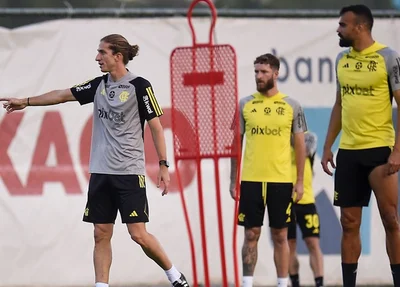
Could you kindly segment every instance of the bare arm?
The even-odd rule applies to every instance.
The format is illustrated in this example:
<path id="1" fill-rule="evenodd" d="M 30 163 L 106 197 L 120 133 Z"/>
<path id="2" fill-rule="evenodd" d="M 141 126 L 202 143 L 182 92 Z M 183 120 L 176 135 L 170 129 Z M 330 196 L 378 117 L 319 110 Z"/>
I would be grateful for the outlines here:
<path id="1" fill-rule="evenodd" d="M 70 101 L 76 101 L 76 99 L 73 95 L 70 89 L 66 89 L 62 90 L 54 90 L 44 94 L 34 97 L 30 97 L 29 100 L 29 106 L 41 106 L 54 105 Z M 28 105 L 28 98 L 24 99 L 23 99 Z"/>
<path id="2" fill-rule="evenodd" d="M 28 106 L 43 106 L 54 105 L 62 103 L 69 101 L 74 101 L 77 99 L 73 95 L 70 89 L 66 89 L 62 90 L 55 90 L 38 96 L 25 98 L 21 99 L 13 98 L 0 98 L 0 101 L 6 102 L 2 105 L 7 111 L 8 114 L 16 110 L 21 110 Z"/>
<path id="3" fill-rule="evenodd" d="M 329 126 L 324 145 L 323 151 L 323 155 L 321 160 L 321 164 L 324 172 L 331 176 L 334 174 L 328 167 L 328 162 L 333 168 L 337 168 L 334 162 L 333 155 L 331 149 L 342 127 L 341 117 L 342 113 L 342 109 L 341 96 L 340 90 L 338 90 L 336 96 L 336 100 L 332 110 L 331 115 Z"/>
<path id="4" fill-rule="evenodd" d="M 395 90 L 397 91 L 393 91 L 393 95 L 397 104 L 397 122 L 396 137 L 395 142 L 394 149 L 400 152 L 400 114 L 400 90 Z"/>
<path id="5" fill-rule="evenodd" d="M 304 178 L 304 170 L 306 155 L 306 148 L 304 132 L 294 133 L 294 145 L 295 157 L 297 173 L 297 183 L 302 183 Z"/>
<path id="6" fill-rule="evenodd" d="M 341 94 L 339 90 L 336 95 L 336 100 L 332 110 L 328 129 L 324 145 L 324 150 L 331 150 L 332 147 L 342 127 L 341 116 L 342 115 Z"/>
<path id="7" fill-rule="evenodd" d="M 166 150 L 166 146 L 164 132 L 159 118 L 157 117 L 156 117 L 148 121 L 148 124 L 151 131 L 153 140 L 158 156 L 159 160 L 167 160 Z"/>
<path id="8" fill-rule="evenodd" d="M 167 160 L 166 149 L 166 145 L 164 133 L 159 117 L 155 117 L 147 121 L 149 125 L 151 131 L 153 140 L 159 160 Z M 164 189 L 161 195 L 165 195 L 168 193 L 168 189 L 170 181 L 170 175 L 169 177 L 168 167 L 165 165 L 160 165 L 160 168 L 157 181 L 157 187 L 160 187 L 161 181 L 164 182 Z"/>
<path id="9" fill-rule="evenodd" d="M 252 98 L 245 98 L 239 101 L 239 107 L 235 114 L 234 120 L 231 127 L 232 130 L 235 130 L 238 124 L 239 131 L 235 133 L 232 144 L 232 151 L 238 151 L 240 158 L 242 154 L 242 149 L 244 136 L 245 132 L 245 119 L 243 113 L 243 109 L 246 102 Z M 231 160 L 230 183 L 229 189 L 232 198 L 235 199 L 237 198 L 236 193 L 236 185 L 238 178 L 238 169 L 240 168 L 238 165 L 238 157 L 232 157 Z M 240 137 L 238 140 L 238 135 Z M 239 144 L 241 146 L 236 146 Z M 235 117 L 238 116 L 238 118 Z"/>
<path id="10" fill-rule="evenodd" d="M 399 133 L 400 125 L 400 90 L 395 90 L 394 92 L 393 90 L 393 95 L 396 101 L 397 105 L 397 128 L 396 133 L 395 142 L 392 153 L 389 157 L 388 161 L 387 170 L 388 175 L 394 174 L 400 170 L 400 131 Z"/>
<path id="11" fill-rule="evenodd" d="M 231 195 L 234 195 L 234 192 L 236 188 L 237 177 L 238 173 L 238 164 L 237 159 L 236 157 L 232 157 L 231 159 L 231 163 L 230 182 L 230 189 Z M 240 135 L 240 146 L 237 150 L 239 151 L 241 157 L 243 143 L 244 135 L 242 135 L 244 134 Z M 232 145 L 232 150 L 236 150 L 237 141 L 238 140 L 234 139 Z"/>

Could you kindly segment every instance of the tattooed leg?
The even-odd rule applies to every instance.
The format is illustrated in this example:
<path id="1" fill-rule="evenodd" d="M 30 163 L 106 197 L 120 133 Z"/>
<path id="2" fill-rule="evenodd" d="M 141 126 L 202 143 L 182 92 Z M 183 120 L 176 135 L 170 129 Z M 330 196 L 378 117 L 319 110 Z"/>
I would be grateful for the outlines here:
<path id="1" fill-rule="evenodd" d="M 243 276 L 253 276 L 257 259 L 257 246 L 258 240 L 260 236 L 261 231 L 261 227 L 254 227 L 252 228 L 245 228 L 245 238 L 244 243 L 242 249 L 242 256 L 243 272 Z"/>

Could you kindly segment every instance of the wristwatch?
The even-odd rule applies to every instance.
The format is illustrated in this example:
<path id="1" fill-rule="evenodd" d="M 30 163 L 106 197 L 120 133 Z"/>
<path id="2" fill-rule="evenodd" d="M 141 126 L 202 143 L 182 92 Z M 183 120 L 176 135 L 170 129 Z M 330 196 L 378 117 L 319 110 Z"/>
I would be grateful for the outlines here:
<path id="1" fill-rule="evenodd" d="M 168 169 L 169 165 L 169 162 L 165 160 L 160 160 L 159 163 L 160 166 L 163 165 L 167 167 Z"/>

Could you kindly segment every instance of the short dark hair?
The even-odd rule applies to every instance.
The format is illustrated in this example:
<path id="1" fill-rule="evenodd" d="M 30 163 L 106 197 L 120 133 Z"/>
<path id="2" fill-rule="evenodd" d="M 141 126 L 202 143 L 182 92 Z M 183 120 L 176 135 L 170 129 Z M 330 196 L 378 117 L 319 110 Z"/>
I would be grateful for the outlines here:
<path id="1" fill-rule="evenodd" d="M 116 34 L 111 34 L 102 38 L 101 41 L 109 44 L 109 47 L 112 51 L 114 55 L 120 52 L 123 56 L 123 61 L 125 65 L 136 56 L 137 56 L 139 50 L 139 46 L 137 45 L 130 45 L 126 38 L 125 39 L 122 35 Z"/>
<path id="2" fill-rule="evenodd" d="M 367 26 L 370 31 L 372 30 L 373 25 L 374 21 L 372 13 L 370 9 L 366 5 L 358 4 L 356 5 L 351 5 L 343 7 L 340 12 L 340 16 L 341 16 L 347 12 L 351 12 L 355 14 L 357 17 L 359 22 L 363 22 L 368 25 Z"/>
<path id="3" fill-rule="evenodd" d="M 279 70 L 280 66 L 280 62 L 278 58 L 274 55 L 270 53 L 269 53 L 258 56 L 255 60 L 254 63 L 255 64 L 269 64 L 271 68 L 278 70 Z"/>

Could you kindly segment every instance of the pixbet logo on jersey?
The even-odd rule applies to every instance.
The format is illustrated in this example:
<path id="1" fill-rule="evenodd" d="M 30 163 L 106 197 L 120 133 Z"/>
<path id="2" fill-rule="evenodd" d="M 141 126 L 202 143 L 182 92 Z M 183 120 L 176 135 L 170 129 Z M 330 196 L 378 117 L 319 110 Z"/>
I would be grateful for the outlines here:
<path id="1" fill-rule="evenodd" d="M 113 122 L 118 124 L 126 122 L 124 120 L 125 114 L 122 112 L 118 113 L 111 110 L 107 111 L 103 108 L 99 109 L 98 110 L 99 114 L 99 118 L 107 119 Z"/>
<path id="2" fill-rule="evenodd" d="M 254 135 L 265 135 L 270 136 L 268 135 L 275 136 L 281 136 L 281 128 L 276 129 L 272 129 L 268 127 L 267 126 L 263 127 L 256 126 L 251 129 L 251 134 Z"/>
<path id="3" fill-rule="evenodd" d="M 348 95 L 368 96 L 374 96 L 373 92 L 374 90 L 372 86 L 371 86 L 367 88 L 357 86 L 359 85 L 351 86 L 347 84 L 346 85 L 342 87 L 342 94 L 343 96 Z"/>

